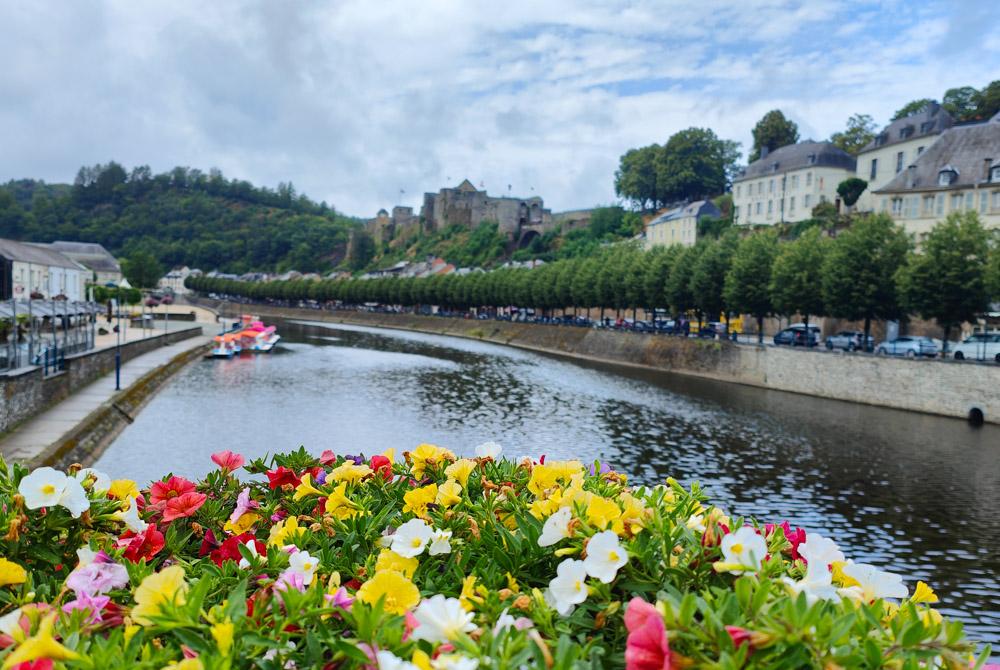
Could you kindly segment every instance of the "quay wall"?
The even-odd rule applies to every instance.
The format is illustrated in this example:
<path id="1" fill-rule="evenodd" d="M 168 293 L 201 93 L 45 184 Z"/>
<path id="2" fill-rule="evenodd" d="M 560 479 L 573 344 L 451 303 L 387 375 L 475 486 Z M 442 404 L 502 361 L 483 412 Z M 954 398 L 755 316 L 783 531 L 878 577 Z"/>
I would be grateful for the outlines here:
<path id="1" fill-rule="evenodd" d="M 414 315 L 300 309 L 256 305 L 252 308 L 266 317 L 336 322 L 465 337 L 578 359 L 653 370 L 844 401 L 965 419 L 978 409 L 985 421 L 1000 424 L 1000 365 L 938 360 L 918 360 L 800 349 L 738 345 L 730 342 L 640 334 L 608 330 Z M 198 300 L 219 308 L 224 315 L 237 315 L 245 306 Z"/>
<path id="2" fill-rule="evenodd" d="M 42 368 L 38 366 L 26 367 L 0 375 L 0 435 L 6 434 L 23 422 L 64 399 L 76 391 L 115 369 L 115 346 L 65 356 L 65 371 L 44 378 Z M 202 335 L 201 325 L 121 344 L 122 363 L 162 346 Z"/>

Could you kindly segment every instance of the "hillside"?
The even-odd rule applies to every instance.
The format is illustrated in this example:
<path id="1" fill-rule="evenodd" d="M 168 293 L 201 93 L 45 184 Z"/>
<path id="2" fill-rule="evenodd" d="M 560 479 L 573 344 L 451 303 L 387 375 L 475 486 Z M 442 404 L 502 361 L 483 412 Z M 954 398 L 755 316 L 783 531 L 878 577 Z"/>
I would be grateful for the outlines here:
<path id="1" fill-rule="evenodd" d="M 166 267 L 181 265 L 232 272 L 298 270 L 303 272 L 328 270 L 343 262 L 350 234 L 361 222 L 337 213 L 325 203 L 318 204 L 296 193 L 292 184 L 279 184 L 278 189 L 258 188 L 246 181 L 228 180 L 215 170 L 208 174 L 182 167 L 155 176 L 145 165 L 128 172 L 115 162 L 81 169 L 73 186 L 29 180 L 12 181 L 0 186 L 0 237 L 43 242 L 59 239 L 101 243 L 115 255 L 127 257 L 142 250 L 151 253 Z"/>

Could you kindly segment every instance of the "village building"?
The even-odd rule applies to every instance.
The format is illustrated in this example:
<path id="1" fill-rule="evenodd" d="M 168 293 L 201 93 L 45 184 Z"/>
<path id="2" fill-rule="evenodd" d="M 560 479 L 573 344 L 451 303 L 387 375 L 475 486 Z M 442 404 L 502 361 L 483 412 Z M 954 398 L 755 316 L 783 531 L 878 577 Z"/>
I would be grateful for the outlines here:
<path id="1" fill-rule="evenodd" d="M 105 248 L 101 244 L 69 241 L 56 241 L 48 245 L 52 248 L 88 269 L 91 273 L 89 281 L 98 285 L 117 284 L 121 282 L 123 275 L 120 264 L 114 256 Z"/>
<path id="2" fill-rule="evenodd" d="M 711 201 L 701 200 L 671 209 L 655 217 L 646 224 L 644 240 L 644 246 L 648 249 L 658 246 L 669 246 L 677 244 L 684 246 L 694 246 L 698 238 L 698 222 L 704 217 L 721 217 L 721 211 Z"/>
<path id="3" fill-rule="evenodd" d="M 27 243 L 0 238 L 0 300 L 26 300 L 33 297 L 37 299 L 65 299 L 73 301 L 82 301 L 86 299 L 85 289 L 90 273 L 86 268 L 47 245 Z"/>

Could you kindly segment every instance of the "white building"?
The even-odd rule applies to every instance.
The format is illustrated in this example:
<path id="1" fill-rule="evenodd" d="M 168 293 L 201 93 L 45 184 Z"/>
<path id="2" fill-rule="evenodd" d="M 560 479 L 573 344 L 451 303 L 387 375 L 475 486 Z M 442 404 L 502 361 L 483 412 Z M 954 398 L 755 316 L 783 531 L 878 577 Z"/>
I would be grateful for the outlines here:
<path id="1" fill-rule="evenodd" d="M 57 241 L 47 245 L 90 270 L 91 274 L 89 281 L 102 286 L 109 284 L 119 284 L 124 276 L 119 263 L 115 257 L 101 245 L 97 243 L 92 243 L 61 241 Z"/>
<path id="2" fill-rule="evenodd" d="M 839 205 L 837 187 L 843 180 L 855 176 L 855 158 L 829 142 L 806 141 L 782 147 L 769 153 L 765 150 L 760 158 L 747 166 L 733 184 L 734 221 L 739 225 L 772 225 L 785 222 L 796 222 L 811 218 L 813 207 L 825 201 Z"/>
<path id="3" fill-rule="evenodd" d="M 953 211 L 976 211 L 987 228 L 1000 228 L 1000 112 L 991 121 L 954 126 L 946 130 L 903 171 L 874 194 L 879 204 L 879 211 L 886 211 L 920 242 L 936 223 Z"/>
<path id="4" fill-rule="evenodd" d="M 920 111 L 890 123 L 874 140 L 861 150 L 857 158 L 858 176 L 869 183 L 854 208 L 860 212 L 869 212 L 884 209 L 882 199 L 875 194 L 909 166 L 938 139 L 940 135 L 954 124 L 952 117 L 935 102 Z"/>
<path id="5" fill-rule="evenodd" d="M 53 249 L 49 245 L 25 243 L 0 238 L 0 299 L 7 300 L 12 299 L 25 300 L 34 294 L 46 300 L 61 296 L 72 301 L 82 301 L 86 299 L 85 288 L 89 273 L 86 268 Z"/>
<path id="6" fill-rule="evenodd" d="M 703 217 L 721 217 L 721 212 L 711 201 L 701 200 L 669 210 L 653 219 L 646 225 L 645 234 L 645 245 L 647 249 L 657 246 L 670 246 L 676 244 L 687 246 L 694 246 L 698 238 L 698 221 Z"/>
<path id="7" fill-rule="evenodd" d="M 192 274 L 192 270 L 186 266 L 173 269 L 158 281 L 157 288 L 169 291 L 177 295 L 185 294 L 191 292 L 184 285 L 185 280 Z"/>

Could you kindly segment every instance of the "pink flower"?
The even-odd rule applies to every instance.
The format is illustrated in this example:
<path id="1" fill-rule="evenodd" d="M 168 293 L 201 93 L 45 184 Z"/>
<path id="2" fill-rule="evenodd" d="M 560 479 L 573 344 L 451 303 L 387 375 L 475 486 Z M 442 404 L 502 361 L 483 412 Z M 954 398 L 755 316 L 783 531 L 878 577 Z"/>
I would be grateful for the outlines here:
<path id="1" fill-rule="evenodd" d="M 326 601 L 335 607 L 343 609 L 349 609 L 352 605 L 355 599 L 350 596 L 345 588 L 341 587 L 333 594 L 327 594 L 324 596 Z"/>
<path id="2" fill-rule="evenodd" d="M 798 552 L 798 546 L 806 541 L 806 533 L 804 529 L 798 527 L 793 532 L 787 520 L 778 525 L 770 524 L 765 524 L 765 536 L 770 537 L 777 528 L 782 528 L 785 537 L 789 542 L 791 546 L 790 555 L 793 560 L 801 558 Z"/>
<path id="3" fill-rule="evenodd" d="M 109 560 L 103 562 L 100 558 L 102 551 L 94 562 L 74 570 L 66 580 L 66 586 L 75 592 L 78 597 L 100 595 L 128 584 L 129 578 L 126 568 Z"/>
<path id="4" fill-rule="evenodd" d="M 668 639 L 662 617 L 655 607 L 636 596 L 630 601 L 625 614 L 625 622 L 628 633 L 625 656 L 627 670 L 670 670 L 672 666 Z"/>
<path id="5" fill-rule="evenodd" d="M 79 593 L 77 599 L 66 603 L 62 606 L 63 611 L 69 613 L 75 610 L 89 611 L 89 615 L 87 618 L 88 623 L 93 624 L 101 622 L 102 618 L 101 613 L 104 608 L 110 602 L 110 597 L 105 595 L 97 596 L 92 596 L 86 593 Z"/>
<path id="6" fill-rule="evenodd" d="M 163 520 L 166 524 L 176 519 L 190 517 L 194 515 L 207 499 L 207 495 L 192 491 L 167 501 L 165 507 L 163 514 Z"/>
<path id="7" fill-rule="evenodd" d="M 222 471 L 230 472 L 234 471 L 242 467 L 245 462 L 244 456 L 225 450 L 212 455 L 211 458 L 219 467 Z"/>
<path id="8" fill-rule="evenodd" d="M 169 500 L 195 490 L 195 484 L 192 482 L 181 477 L 172 476 L 165 482 L 156 482 L 151 485 L 149 498 L 150 503 L 154 508 L 162 510 Z"/>
<path id="9" fill-rule="evenodd" d="M 324 465 L 329 465 L 335 463 L 337 459 L 337 455 L 331 450 L 326 450 L 320 455 L 319 462 Z"/>
<path id="10" fill-rule="evenodd" d="M 274 585 L 275 591 L 285 591 L 292 588 L 302 592 L 306 591 L 303 575 L 299 572 L 292 570 L 286 570 L 280 574 Z"/>
<path id="11" fill-rule="evenodd" d="M 238 495 L 236 507 L 230 518 L 230 523 L 234 524 L 247 512 L 252 509 L 256 509 L 260 507 L 260 503 L 250 499 L 250 488 L 246 486 Z"/>
<path id="12" fill-rule="evenodd" d="M 727 625 L 725 629 L 731 638 L 736 648 L 739 648 L 741 645 L 746 644 L 750 645 L 751 650 L 753 648 L 751 640 L 751 633 L 742 627 L 737 626 Z"/>

